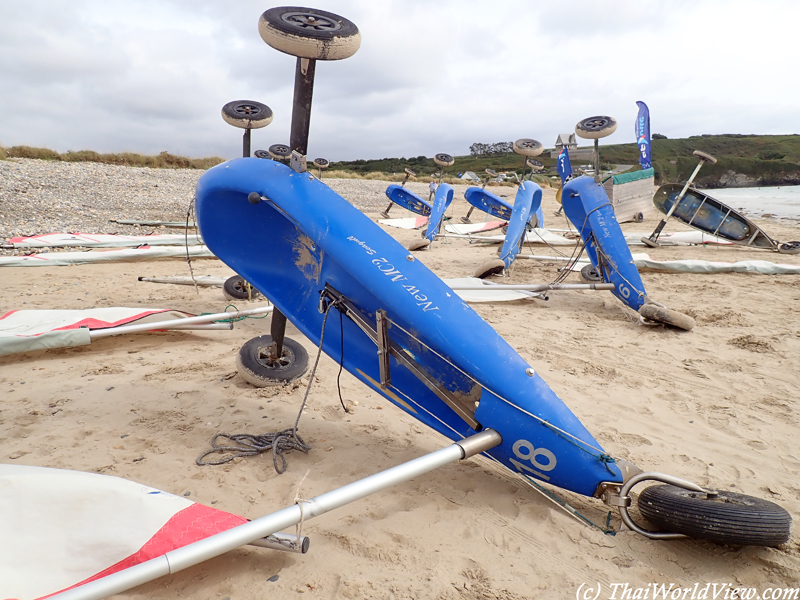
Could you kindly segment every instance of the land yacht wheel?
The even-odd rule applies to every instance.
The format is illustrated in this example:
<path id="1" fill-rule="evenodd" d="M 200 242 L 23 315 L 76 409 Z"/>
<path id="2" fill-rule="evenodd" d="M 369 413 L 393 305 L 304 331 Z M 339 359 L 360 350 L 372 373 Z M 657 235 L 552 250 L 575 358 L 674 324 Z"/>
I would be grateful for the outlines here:
<path id="1" fill-rule="evenodd" d="M 532 157 L 540 155 L 544 149 L 543 144 L 536 140 L 527 138 L 522 138 L 515 141 L 513 145 L 513 150 L 518 154 L 528 157 Z"/>
<path id="2" fill-rule="evenodd" d="M 676 327 L 687 331 L 693 329 L 695 322 L 693 318 L 680 312 L 665 308 L 653 303 L 647 303 L 640 307 L 638 312 L 643 318 Z"/>
<path id="3" fill-rule="evenodd" d="M 226 279 L 223 285 L 223 293 L 226 299 L 231 300 L 243 300 L 254 299 L 260 296 L 259 292 L 243 278 L 240 276 L 236 275 Z"/>
<path id="4" fill-rule="evenodd" d="M 617 121 L 613 118 L 609 116 L 596 116 L 581 120 L 575 127 L 576 136 L 586 139 L 598 139 L 606 137 L 615 132 L 617 128 Z"/>
<path id="5" fill-rule="evenodd" d="M 250 340 L 241 347 L 237 356 L 236 362 L 239 373 L 247 381 L 257 387 L 266 387 L 282 385 L 302 377 L 308 368 L 308 355 L 305 349 L 297 342 L 289 338 L 284 338 L 282 356 L 278 359 L 273 361 L 270 355 L 273 339 L 271 335 L 263 335 Z"/>
<path id="6" fill-rule="evenodd" d="M 649 247 L 654 248 L 661 246 L 658 242 L 653 240 L 648 237 L 642 237 L 641 240 L 643 244 Z"/>
<path id="7" fill-rule="evenodd" d="M 790 254 L 796 254 L 800 253 L 800 242 L 796 241 L 791 242 L 781 243 L 778 248 L 779 253 Z"/>
<path id="8" fill-rule="evenodd" d="M 291 150 L 287 145 L 281 144 L 273 144 L 268 148 L 268 153 L 273 159 L 278 160 L 286 160 L 290 158 L 291 154 Z"/>
<path id="9" fill-rule="evenodd" d="M 580 279 L 586 283 L 600 283 L 604 282 L 603 276 L 599 273 L 593 265 L 589 264 L 580 269 Z"/>
<path id="10" fill-rule="evenodd" d="M 454 159 L 451 155 L 444 153 L 440 153 L 435 155 L 433 159 L 436 164 L 443 167 L 447 167 L 454 164 Z"/>
<path id="11" fill-rule="evenodd" d="M 327 159 L 323 158 L 317 158 L 313 160 L 313 165 L 320 169 L 326 169 L 328 168 L 330 163 Z"/>
<path id="12" fill-rule="evenodd" d="M 424 239 L 417 241 L 413 242 L 408 246 L 408 250 L 413 251 L 417 251 L 426 249 L 430 245 L 430 241 L 426 239 Z"/>
<path id="13" fill-rule="evenodd" d="M 638 498 L 638 508 L 644 518 L 664 531 L 681 534 L 725 544 L 767 546 L 776 546 L 784 543 L 789 539 L 792 519 L 788 512 L 781 507 L 769 501 L 733 492 L 721 491 L 713 495 L 688 490 L 670 485 L 654 485 L 644 489 Z"/>
<path id="14" fill-rule="evenodd" d="M 474 277 L 482 279 L 486 278 L 492 275 L 502 274 L 505 269 L 505 262 L 499 259 L 495 259 L 482 264 L 474 273 Z"/>
<path id="15" fill-rule="evenodd" d="M 255 158 L 264 159 L 269 159 L 272 157 L 271 156 L 267 150 L 259 149 L 254 152 L 254 156 Z"/>
<path id="16" fill-rule="evenodd" d="M 255 129 L 264 127 L 270 124 L 273 119 L 273 113 L 271 109 L 264 104 L 254 101 L 240 100 L 227 103 L 223 107 L 221 111 L 223 120 L 230 125 L 244 129 Z"/>
<path id="17" fill-rule="evenodd" d="M 535 170 L 540 170 L 544 169 L 544 164 L 540 161 L 530 158 L 526 160 L 526 165 L 531 168 Z"/>
<path id="18" fill-rule="evenodd" d="M 272 47 L 287 54 L 301 58 L 321 60 L 341 60 L 352 56 L 360 48 L 361 34 L 354 23 L 336 14 L 321 10 L 301 7 L 276 7 L 265 11 L 260 17 L 258 27 L 263 41 Z"/>

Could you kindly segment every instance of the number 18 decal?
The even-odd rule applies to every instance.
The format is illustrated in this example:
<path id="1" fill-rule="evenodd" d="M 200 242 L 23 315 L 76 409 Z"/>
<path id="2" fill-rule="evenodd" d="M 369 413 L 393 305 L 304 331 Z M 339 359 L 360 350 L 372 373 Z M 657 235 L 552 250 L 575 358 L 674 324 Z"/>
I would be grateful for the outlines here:
<path id="1" fill-rule="evenodd" d="M 550 471 L 554 469 L 557 463 L 557 459 L 553 452 L 545 448 L 534 448 L 532 443 L 524 439 L 520 439 L 515 442 L 512 448 L 515 455 L 523 461 L 528 461 L 534 468 L 513 459 L 509 459 L 512 464 L 522 473 L 529 472 L 545 480 L 551 479 L 540 471 Z M 541 462 L 540 459 L 545 459 L 547 462 Z"/>

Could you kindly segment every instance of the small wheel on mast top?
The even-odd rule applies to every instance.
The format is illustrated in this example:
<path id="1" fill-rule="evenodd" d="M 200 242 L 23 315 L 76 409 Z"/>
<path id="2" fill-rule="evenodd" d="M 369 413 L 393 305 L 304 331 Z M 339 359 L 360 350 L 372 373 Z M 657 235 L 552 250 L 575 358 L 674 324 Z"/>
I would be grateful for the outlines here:
<path id="1" fill-rule="evenodd" d="M 544 169 L 544 164 L 541 162 L 537 160 L 530 158 L 526 160 L 526 165 L 531 168 L 535 170 L 540 170 Z"/>
<path id="2" fill-rule="evenodd" d="M 291 151 L 289 146 L 281 144 L 273 144 L 268 148 L 268 153 L 273 159 L 278 160 L 285 160 L 289 159 L 291 155 Z"/>
<path id="3" fill-rule="evenodd" d="M 544 148 L 542 143 L 536 140 L 528 138 L 523 138 L 516 140 L 513 144 L 513 149 L 515 153 L 528 157 L 532 157 L 540 155 L 543 152 Z"/>
<path id="4" fill-rule="evenodd" d="M 670 485 L 654 485 L 644 489 L 638 497 L 637 506 L 643 517 L 666 532 L 677 533 L 725 544 L 763 546 L 777 546 L 789 540 L 792 520 L 790 514 L 777 504 L 762 499 L 728 491 L 721 491 L 710 494 L 692 491 Z"/>
<path id="5" fill-rule="evenodd" d="M 223 294 L 227 300 L 241 300 L 254 299 L 260 296 L 260 293 L 242 277 L 237 274 L 225 280 L 223 284 Z"/>
<path id="6" fill-rule="evenodd" d="M 481 265 L 474 273 L 474 277 L 482 279 L 486 278 L 492 275 L 497 275 L 502 274 L 505 269 L 505 264 L 503 260 L 498 259 L 494 259 Z"/>
<path id="7" fill-rule="evenodd" d="M 247 381 L 257 387 L 266 387 L 286 384 L 303 376 L 308 368 L 308 355 L 304 347 L 297 342 L 289 338 L 284 338 L 282 356 L 276 360 L 271 359 L 271 349 L 273 341 L 272 335 L 263 335 L 250 340 L 241 347 L 237 355 L 236 362 L 239 373 Z"/>
<path id="8" fill-rule="evenodd" d="M 454 159 L 451 155 L 444 153 L 439 153 L 434 156 L 433 160 L 436 164 L 443 167 L 447 167 L 454 164 Z"/>
<path id="9" fill-rule="evenodd" d="M 423 250 L 429 247 L 430 241 L 426 239 L 422 239 L 411 243 L 408 246 L 408 250 L 412 251 L 416 251 Z"/>
<path id="10" fill-rule="evenodd" d="M 264 127 L 270 124 L 273 119 L 273 113 L 271 109 L 264 104 L 254 101 L 240 100 L 227 103 L 223 107 L 221 111 L 223 120 L 230 125 L 244 129 L 255 129 Z"/>
<path id="11" fill-rule="evenodd" d="M 576 136 L 586 139 L 598 139 L 606 137 L 615 132 L 617 128 L 617 121 L 613 118 L 609 116 L 596 116 L 581 120 L 575 127 Z"/>
<path id="12" fill-rule="evenodd" d="M 603 277 L 591 263 L 581 268 L 580 274 L 580 278 L 586 283 L 601 283 L 605 281 Z"/>
<path id="13" fill-rule="evenodd" d="M 361 34 L 354 23 L 336 14 L 321 10 L 301 7 L 276 7 L 265 11 L 259 19 L 258 28 L 263 41 L 275 49 L 287 54 L 301 58 L 320 60 L 341 60 L 352 56 L 360 48 Z"/>
<path id="14" fill-rule="evenodd" d="M 313 165 L 320 169 L 324 169 L 328 168 L 330 163 L 327 159 L 323 158 L 317 158 L 313 160 Z"/>
<path id="15" fill-rule="evenodd" d="M 693 155 L 711 164 L 716 164 L 717 160 L 714 156 L 699 150 L 693 151 Z"/>
<path id="16" fill-rule="evenodd" d="M 688 331 L 694 328 L 695 322 L 693 318 L 677 311 L 666 308 L 654 303 L 646 303 L 639 308 L 638 312 L 640 316 L 648 320 L 668 325 Z"/>
<path id="17" fill-rule="evenodd" d="M 264 159 L 271 159 L 271 156 L 267 150 L 259 149 L 254 152 L 254 156 L 255 158 Z"/>

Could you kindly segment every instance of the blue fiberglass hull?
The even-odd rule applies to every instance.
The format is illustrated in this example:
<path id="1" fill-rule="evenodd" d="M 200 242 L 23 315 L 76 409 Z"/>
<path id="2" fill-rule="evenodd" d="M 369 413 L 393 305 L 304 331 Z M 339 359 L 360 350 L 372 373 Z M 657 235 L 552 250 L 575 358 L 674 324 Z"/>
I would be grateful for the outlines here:
<path id="1" fill-rule="evenodd" d="M 509 221 L 511 218 L 513 207 L 504 200 L 491 192 L 479 187 L 471 187 L 466 190 L 464 197 L 470 205 L 480 210 L 498 218 Z M 544 228 L 544 219 L 543 210 L 540 203 L 537 209 L 533 210 L 530 216 L 531 225 L 535 227 Z M 531 217 L 536 216 L 535 222 Z"/>
<path id="2" fill-rule="evenodd" d="M 314 343 L 319 344 L 324 315 L 319 311 L 321 292 L 328 286 L 347 298 L 361 317 L 375 328 L 377 310 L 384 309 L 390 322 L 388 333 L 392 343 L 435 378 L 436 382 L 474 411 L 474 428 L 391 354 L 389 361 L 391 382 L 382 390 L 377 345 L 355 322 L 334 307 L 330 309 L 322 350 L 373 390 L 403 410 L 449 438 L 460 439 L 486 427 L 500 432 L 504 442 L 487 453 L 511 469 L 582 494 L 592 495 L 601 481 L 621 481 L 620 471 L 581 423 L 522 357 L 441 280 L 371 220 L 309 173 L 296 173 L 278 162 L 243 157 L 209 169 L 199 180 L 196 193 L 197 223 L 210 250 L 253 285 Z M 247 200 L 252 191 L 267 199 L 253 205 Z"/>
<path id="3" fill-rule="evenodd" d="M 454 192 L 452 186 L 443 182 L 437 188 L 434 199 L 425 236 L 430 242 L 433 242 L 440 230 L 445 211 L 452 202 Z"/>
<path id="4" fill-rule="evenodd" d="M 511 216 L 509 220 L 505 238 L 500 250 L 500 259 L 504 262 L 506 270 L 513 263 L 523 243 L 529 221 L 531 217 L 541 205 L 542 195 L 542 190 L 536 183 L 523 181 L 518 188 Z"/>
<path id="5" fill-rule="evenodd" d="M 423 216 L 430 216 L 432 207 L 430 203 L 420 197 L 409 190 L 397 184 L 390 184 L 385 191 L 386 196 L 394 203 L 416 214 Z"/>
<path id="6" fill-rule="evenodd" d="M 586 250 L 598 274 L 602 274 L 604 281 L 613 283 L 615 287 L 613 293 L 624 303 L 636 311 L 644 304 L 647 298 L 642 281 L 614 212 L 603 187 L 598 184 L 591 177 L 583 176 L 566 182 L 562 194 L 562 205 L 565 214 L 580 233 L 582 239 L 586 244 Z"/>

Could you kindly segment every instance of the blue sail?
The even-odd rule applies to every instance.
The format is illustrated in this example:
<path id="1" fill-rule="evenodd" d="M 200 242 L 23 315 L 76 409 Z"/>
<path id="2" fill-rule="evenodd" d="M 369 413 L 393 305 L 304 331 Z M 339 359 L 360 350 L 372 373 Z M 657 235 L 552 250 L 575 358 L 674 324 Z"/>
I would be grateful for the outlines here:
<path id="1" fill-rule="evenodd" d="M 646 104 L 641 101 L 635 102 L 639 108 L 637 119 L 635 125 L 635 132 L 639 153 L 639 162 L 643 170 L 651 167 L 650 119 L 649 114 L 649 110 Z"/>
<path id="2" fill-rule="evenodd" d="M 561 151 L 557 159 L 557 163 L 556 168 L 563 184 L 572 173 L 572 170 L 569 155 L 566 145 Z"/>

